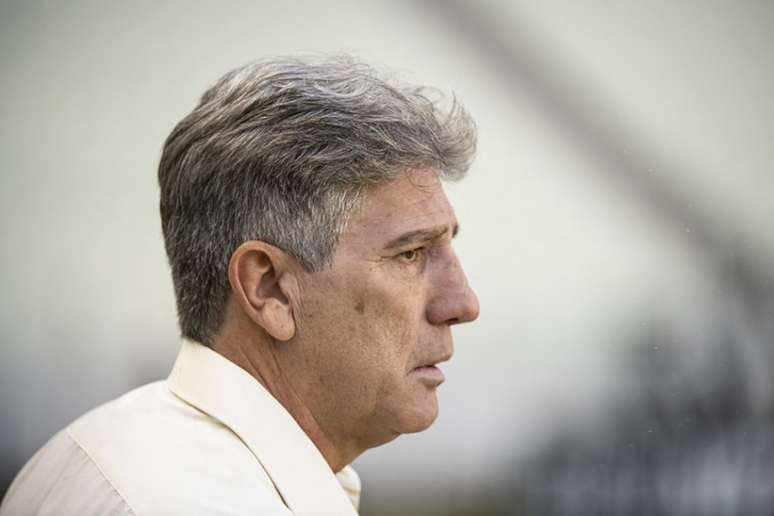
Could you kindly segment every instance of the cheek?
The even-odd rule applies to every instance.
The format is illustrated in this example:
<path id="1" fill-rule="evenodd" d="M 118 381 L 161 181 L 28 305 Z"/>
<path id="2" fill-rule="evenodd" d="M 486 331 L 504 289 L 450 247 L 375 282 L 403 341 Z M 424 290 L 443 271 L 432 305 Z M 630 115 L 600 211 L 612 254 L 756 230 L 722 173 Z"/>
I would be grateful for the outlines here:
<path id="1" fill-rule="evenodd" d="M 353 324 L 352 335 L 371 356 L 375 360 L 381 360 L 384 366 L 396 367 L 405 364 L 416 346 L 423 313 L 418 307 L 412 304 L 414 297 L 408 293 L 371 289 L 358 296 L 352 304 L 352 315 L 351 320 Z"/>
<path id="2" fill-rule="evenodd" d="M 419 334 L 424 314 L 420 300 L 421 284 L 406 285 L 396 279 L 378 278 L 380 281 L 369 281 L 361 276 L 358 280 L 352 280 L 340 285 L 327 285 L 310 291 L 311 296 L 299 314 L 299 335 L 308 344 L 307 349 L 314 357 L 318 367 L 326 371 L 327 381 L 331 382 L 337 376 L 367 383 L 376 388 L 379 384 L 394 381 L 395 377 L 405 375 L 419 344 Z M 369 386 L 361 384 L 360 389 L 368 390 Z"/>

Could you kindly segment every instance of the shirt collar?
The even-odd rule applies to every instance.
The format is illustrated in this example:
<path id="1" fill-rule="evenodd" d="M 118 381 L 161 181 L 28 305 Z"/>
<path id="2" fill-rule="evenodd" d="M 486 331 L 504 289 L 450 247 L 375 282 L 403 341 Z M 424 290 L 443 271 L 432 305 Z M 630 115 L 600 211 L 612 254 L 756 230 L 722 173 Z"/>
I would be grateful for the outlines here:
<path id="1" fill-rule="evenodd" d="M 320 452 L 287 411 L 264 387 L 247 372 L 210 348 L 185 339 L 168 380 L 169 389 L 176 395 L 224 424 L 242 439 L 267 472 L 288 507 L 296 516 L 329 514 L 338 516 L 357 515 L 355 509 L 359 500 L 360 484 L 355 472 L 349 466 L 340 472 L 337 479 Z"/>

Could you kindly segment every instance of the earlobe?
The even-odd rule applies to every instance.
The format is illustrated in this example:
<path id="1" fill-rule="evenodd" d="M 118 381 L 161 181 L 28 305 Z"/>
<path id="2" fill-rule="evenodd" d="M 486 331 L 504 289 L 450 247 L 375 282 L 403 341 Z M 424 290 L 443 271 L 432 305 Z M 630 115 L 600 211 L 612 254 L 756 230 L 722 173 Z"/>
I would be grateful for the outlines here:
<path id="1" fill-rule="evenodd" d="M 295 322 L 292 311 L 289 304 L 280 305 L 275 303 L 273 310 L 272 318 L 273 320 L 271 325 L 273 329 L 270 333 L 276 340 L 283 341 L 289 341 L 295 334 Z"/>
<path id="2" fill-rule="evenodd" d="M 295 335 L 295 321 L 291 299 L 294 294 L 293 285 L 293 274 L 288 262 L 291 258 L 281 249 L 261 241 L 248 241 L 240 245 L 231 257 L 228 273 L 232 292 L 245 316 L 276 340 L 287 341 Z"/>
<path id="3" fill-rule="evenodd" d="M 286 303 L 277 307 L 282 311 L 281 315 L 283 323 L 281 335 L 274 336 L 277 340 L 287 341 L 294 337 L 296 332 L 296 321 L 294 308 L 294 301 L 298 301 L 298 285 L 295 271 L 287 270 L 277 278 L 278 289 L 283 293 Z"/>

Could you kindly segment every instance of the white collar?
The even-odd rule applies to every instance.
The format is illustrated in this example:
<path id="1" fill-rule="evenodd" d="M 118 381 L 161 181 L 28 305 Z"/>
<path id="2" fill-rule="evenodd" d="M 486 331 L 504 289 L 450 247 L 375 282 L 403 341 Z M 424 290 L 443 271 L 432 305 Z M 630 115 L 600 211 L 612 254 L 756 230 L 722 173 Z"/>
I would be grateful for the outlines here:
<path id="1" fill-rule="evenodd" d="M 346 485 L 341 484 L 317 448 L 288 412 L 259 382 L 243 369 L 208 347 L 185 339 L 168 380 L 169 389 L 177 396 L 221 422 L 238 435 L 265 469 L 288 507 L 296 516 L 313 515 L 353 516 L 357 514 L 353 505 L 359 497 L 359 482 L 353 470 L 348 466 L 337 475 Z"/>

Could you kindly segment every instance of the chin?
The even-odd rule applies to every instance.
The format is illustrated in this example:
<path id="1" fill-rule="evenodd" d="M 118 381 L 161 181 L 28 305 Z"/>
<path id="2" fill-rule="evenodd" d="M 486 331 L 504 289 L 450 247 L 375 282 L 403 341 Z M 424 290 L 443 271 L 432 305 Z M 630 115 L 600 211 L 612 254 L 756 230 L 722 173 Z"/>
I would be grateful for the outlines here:
<path id="1" fill-rule="evenodd" d="M 438 406 L 436 401 L 432 403 L 428 403 L 423 406 L 416 405 L 410 410 L 406 410 L 405 404 L 402 408 L 405 409 L 398 413 L 392 412 L 385 414 L 386 418 L 382 418 L 377 431 L 368 438 L 366 448 L 371 448 L 385 444 L 393 440 L 403 434 L 407 434 L 420 432 L 429 428 L 436 419 L 438 414 Z"/>
<path id="2" fill-rule="evenodd" d="M 402 433 L 415 433 L 423 431 L 429 428 L 437 418 L 439 410 L 437 400 L 434 395 L 431 400 L 427 400 L 421 405 L 416 407 L 402 419 L 401 423 Z"/>

